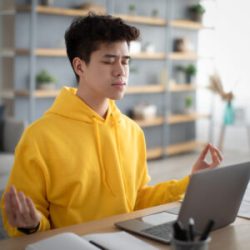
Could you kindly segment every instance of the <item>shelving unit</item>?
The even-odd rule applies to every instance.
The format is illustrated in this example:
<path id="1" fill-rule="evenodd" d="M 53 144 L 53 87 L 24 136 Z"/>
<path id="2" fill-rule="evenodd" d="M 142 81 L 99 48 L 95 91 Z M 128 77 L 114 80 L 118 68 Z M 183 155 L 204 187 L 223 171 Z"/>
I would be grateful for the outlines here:
<path id="1" fill-rule="evenodd" d="M 142 29 L 149 29 L 153 32 L 148 34 L 147 39 L 156 43 L 156 48 L 154 52 L 142 52 L 130 55 L 134 62 L 140 65 L 139 68 L 147 68 L 143 74 L 152 71 L 152 74 L 138 80 L 127 87 L 125 99 L 120 105 L 123 112 L 132 107 L 137 101 L 155 103 L 159 109 L 157 116 L 153 119 L 147 120 L 135 120 L 145 132 L 148 148 L 148 158 L 152 159 L 171 154 L 186 152 L 199 148 L 202 144 L 194 140 L 190 140 L 180 143 L 169 143 L 167 139 L 171 127 L 194 123 L 200 119 L 209 119 L 209 115 L 205 114 L 199 114 L 195 112 L 188 114 L 171 112 L 168 108 L 170 96 L 178 94 L 178 95 L 195 93 L 199 86 L 194 84 L 190 85 L 185 83 L 180 83 L 170 84 L 172 74 L 169 70 L 169 64 L 176 62 L 186 62 L 199 60 L 200 56 L 195 52 L 184 53 L 174 52 L 165 45 L 172 43 L 173 38 L 173 30 L 178 30 L 185 32 L 199 32 L 199 30 L 213 27 L 206 27 L 199 23 L 182 18 L 173 18 L 172 14 L 166 11 L 172 9 L 171 5 L 175 5 L 181 9 L 184 5 L 188 5 L 188 1 L 178 1 L 170 0 L 151 3 L 151 8 L 159 8 L 159 17 L 153 17 L 145 14 L 148 9 L 138 0 L 138 8 L 144 8 L 142 12 L 137 15 L 127 15 L 125 8 L 125 2 L 118 0 L 116 1 L 109 0 L 103 2 L 109 7 L 108 12 Z M 29 77 L 22 75 L 16 75 L 16 81 L 13 89 L 7 89 L 1 93 L 1 97 L 15 104 L 14 110 L 20 118 L 20 107 L 27 101 L 32 107 L 25 113 L 23 118 L 32 121 L 37 118 L 36 109 L 42 107 L 43 111 L 52 103 L 54 98 L 58 95 L 59 90 L 44 91 L 35 89 L 35 75 L 39 68 L 44 67 L 50 67 L 52 61 L 56 61 L 59 65 L 62 60 L 66 60 L 66 51 L 57 44 L 46 46 L 46 41 L 40 44 L 35 39 L 39 34 L 32 29 L 39 28 L 39 33 L 43 28 L 39 22 L 43 19 L 42 25 L 52 19 L 54 23 L 57 17 L 61 20 L 72 18 L 78 16 L 87 16 L 87 11 L 74 9 L 66 7 L 44 6 L 36 5 L 34 1 L 30 1 L 30 4 L 22 5 L 17 4 L 24 1 L 18 0 L 16 6 L 11 11 L 23 21 L 29 18 L 34 25 L 27 28 L 25 32 L 34 43 L 24 46 L 25 42 L 22 41 L 12 48 L 3 48 L 0 52 L 3 57 L 15 61 L 15 66 L 20 65 L 22 71 L 28 71 Z M 159 76 L 161 72 L 160 67 L 168 70 L 169 82 L 162 81 Z M 31 64 L 31 60 L 34 64 L 33 68 L 25 68 L 24 64 Z M 71 78 L 67 78 L 66 82 L 72 82 Z M 51 39 L 49 30 L 47 40 Z M 19 78 L 22 79 L 22 83 L 17 82 Z M 15 24 L 19 28 L 18 19 Z M 147 41 L 142 36 L 142 42 Z M 155 65 L 160 65 L 158 70 Z M 67 61 L 66 66 L 70 67 Z M 162 40 L 157 36 L 162 36 Z M 158 33 L 154 33 L 156 29 Z M 27 34 L 28 30 L 31 34 Z"/>
<path id="2" fill-rule="evenodd" d="M 190 113 L 192 114 L 181 114 L 169 115 L 167 119 L 167 123 L 169 124 L 173 124 L 189 122 L 194 121 L 201 119 L 208 119 L 210 116 L 206 114 Z"/>
<path id="3" fill-rule="evenodd" d="M 185 83 L 187 84 L 171 84 L 168 90 L 168 91 L 175 92 L 191 91 L 193 91 L 197 90 L 198 86 L 194 84 L 189 84 Z"/>
<path id="4" fill-rule="evenodd" d="M 165 152 L 164 153 L 168 155 L 173 155 L 177 154 L 184 153 L 196 150 L 198 150 L 205 145 L 205 143 L 196 141 L 188 141 L 184 143 L 180 143 L 172 145 L 171 145 L 165 148 Z"/>
<path id="5" fill-rule="evenodd" d="M 155 117 L 155 118 L 144 120 L 135 120 L 135 121 L 139 126 L 143 128 L 144 127 L 159 126 L 164 124 L 164 117 Z"/>
<path id="6" fill-rule="evenodd" d="M 147 159 L 150 160 L 158 158 L 163 156 L 164 155 L 164 151 L 160 146 L 159 148 L 149 149 L 147 151 Z"/>

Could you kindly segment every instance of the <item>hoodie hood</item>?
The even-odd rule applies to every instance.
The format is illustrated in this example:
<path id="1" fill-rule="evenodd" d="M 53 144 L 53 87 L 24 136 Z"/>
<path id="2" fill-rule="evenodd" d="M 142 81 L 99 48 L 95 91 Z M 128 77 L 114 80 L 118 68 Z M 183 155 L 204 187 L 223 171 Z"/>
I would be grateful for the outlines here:
<path id="1" fill-rule="evenodd" d="M 114 100 L 109 100 L 109 105 L 108 112 L 105 119 L 88 106 L 85 102 L 76 95 L 77 89 L 75 88 L 64 87 L 49 110 L 48 110 L 47 114 L 53 113 L 67 118 L 88 123 L 93 123 L 94 120 L 103 123 L 108 122 L 111 118 L 117 122 L 121 119 L 121 112 L 116 106 Z"/>

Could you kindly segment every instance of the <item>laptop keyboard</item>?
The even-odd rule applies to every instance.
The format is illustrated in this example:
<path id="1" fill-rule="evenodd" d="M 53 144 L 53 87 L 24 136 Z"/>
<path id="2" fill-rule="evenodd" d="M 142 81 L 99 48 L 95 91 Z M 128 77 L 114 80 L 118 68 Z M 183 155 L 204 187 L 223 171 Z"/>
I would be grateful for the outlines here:
<path id="1" fill-rule="evenodd" d="M 154 236 L 168 240 L 170 240 L 172 237 L 173 231 L 172 227 L 174 222 L 169 222 L 162 224 L 145 229 L 140 232 L 142 232 L 146 233 L 150 235 Z"/>

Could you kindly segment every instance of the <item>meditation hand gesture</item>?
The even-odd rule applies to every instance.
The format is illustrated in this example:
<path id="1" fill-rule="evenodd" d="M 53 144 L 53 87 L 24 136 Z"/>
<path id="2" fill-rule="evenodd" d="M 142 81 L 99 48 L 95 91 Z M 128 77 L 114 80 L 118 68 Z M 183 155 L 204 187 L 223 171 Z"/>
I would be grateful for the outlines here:
<path id="1" fill-rule="evenodd" d="M 220 165 L 220 164 L 223 159 L 223 158 L 220 152 L 217 148 L 210 144 L 209 144 L 204 148 L 195 164 L 193 165 L 191 173 L 192 174 L 204 169 L 211 169 L 215 168 Z M 209 151 L 210 152 L 211 158 L 211 163 L 208 163 L 205 158 L 206 158 L 207 155 Z"/>
<path id="2" fill-rule="evenodd" d="M 35 207 L 33 202 L 30 197 L 25 196 L 23 192 L 17 192 L 14 186 L 11 186 L 9 191 L 5 193 L 4 199 L 5 203 L 5 210 L 8 220 L 9 224 L 14 227 L 21 228 L 25 228 L 29 229 L 32 228 L 36 228 L 39 224 L 41 218 L 41 214 L 40 213 Z"/>

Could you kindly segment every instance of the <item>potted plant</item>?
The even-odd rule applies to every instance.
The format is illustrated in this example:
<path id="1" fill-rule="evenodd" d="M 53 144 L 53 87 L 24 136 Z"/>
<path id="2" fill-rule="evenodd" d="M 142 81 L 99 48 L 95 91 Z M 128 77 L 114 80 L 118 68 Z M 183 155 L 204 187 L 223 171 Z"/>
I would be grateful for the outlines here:
<path id="1" fill-rule="evenodd" d="M 199 3 L 197 4 L 191 5 L 188 9 L 190 17 L 190 19 L 197 22 L 201 22 L 202 20 L 203 15 L 205 12 L 205 11 L 204 7 L 200 4 Z"/>
<path id="2" fill-rule="evenodd" d="M 36 80 L 37 88 L 43 90 L 50 90 L 55 89 L 55 85 L 56 79 L 52 76 L 45 70 L 43 70 L 39 72 L 36 76 Z"/>
<path id="3" fill-rule="evenodd" d="M 185 113 L 189 114 L 192 113 L 193 109 L 193 98 L 191 96 L 187 96 L 185 99 Z"/>
<path id="4" fill-rule="evenodd" d="M 193 78 L 196 74 L 197 71 L 195 65 L 191 64 L 189 64 L 184 70 L 186 77 L 186 82 L 189 83 L 187 84 L 192 83 L 193 79 Z"/>
<path id="5" fill-rule="evenodd" d="M 185 67 L 181 65 L 176 65 L 174 69 L 175 69 L 175 74 L 176 82 L 179 83 L 184 83 L 185 81 Z"/>
<path id="6" fill-rule="evenodd" d="M 158 17 L 159 13 L 160 12 L 156 9 L 153 9 L 151 12 L 151 16 L 154 17 Z"/>
<path id="7" fill-rule="evenodd" d="M 128 8 L 130 16 L 131 15 L 136 15 L 136 5 L 134 4 L 129 4 Z"/>

